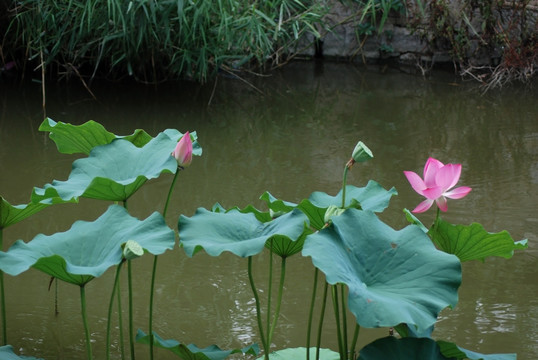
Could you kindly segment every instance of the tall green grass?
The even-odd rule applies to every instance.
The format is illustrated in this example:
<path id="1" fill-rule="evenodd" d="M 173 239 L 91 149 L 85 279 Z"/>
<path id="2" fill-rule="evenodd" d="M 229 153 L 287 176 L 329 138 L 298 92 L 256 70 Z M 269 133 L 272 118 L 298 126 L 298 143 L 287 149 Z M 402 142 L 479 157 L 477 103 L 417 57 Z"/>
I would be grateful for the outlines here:
<path id="1" fill-rule="evenodd" d="M 262 1 L 234 0 L 107 0 L 24 0 L 13 2 L 10 9 L 11 21 L 3 39 L 4 49 L 20 59 L 27 59 L 34 68 L 43 65 L 48 72 L 59 75 L 70 74 L 90 76 L 103 76 L 116 79 L 130 75 L 139 81 L 152 83 L 174 78 L 190 78 L 202 82 L 213 76 L 219 69 L 231 69 L 248 66 L 262 66 L 270 62 L 277 63 L 294 48 L 303 35 L 309 33 L 319 38 L 322 18 L 326 10 L 322 2 L 306 0 L 282 0 Z"/>

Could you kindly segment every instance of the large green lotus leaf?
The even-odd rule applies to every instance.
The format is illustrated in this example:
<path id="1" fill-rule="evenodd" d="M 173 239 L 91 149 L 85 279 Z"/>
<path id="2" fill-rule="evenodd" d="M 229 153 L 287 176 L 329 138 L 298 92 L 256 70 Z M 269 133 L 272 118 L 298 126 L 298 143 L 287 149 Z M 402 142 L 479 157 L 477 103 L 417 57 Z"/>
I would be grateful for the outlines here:
<path id="1" fill-rule="evenodd" d="M 528 247 L 526 239 L 515 242 L 507 231 L 503 231 L 496 233 L 490 233 L 485 230 L 481 224 L 473 223 L 467 226 L 461 225 L 454 225 L 439 218 L 430 231 L 434 243 L 442 250 L 450 254 L 456 255 L 462 262 L 472 260 L 479 260 L 484 261 L 487 256 L 495 256 L 507 258 L 511 258 L 515 250 L 522 250 Z"/>
<path id="2" fill-rule="evenodd" d="M 292 348 L 284 349 L 269 353 L 269 359 L 274 360 L 297 360 L 306 359 L 306 348 L 302 347 L 297 348 Z M 338 352 L 333 351 L 329 349 L 325 349 L 321 348 L 319 354 L 319 360 L 339 360 L 340 356 Z M 316 359 L 316 348 L 312 346 L 309 350 L 310 359 Z M 262 360 L 265 358 L 262 356 L 256 360 Z"/>
<path id="3" fill-rule="evenodd" d="M 37 204 L 33 203 L 17 205 L 12 205 L 6 200 L 0 196 L 0 229 L 2 229 L 19 222 L 49 206 L 48 204 Z"/>
<path id="4" fill-rule="evenodd" d="M 457 258 L 436 249 L 427 235 L 416 226 L 410 225 L 401 230 L 397 231 L 385 224 L 372 212 L 348 208 L 343 214 L 332 219 L 333 225 L 307 237 L 303 250 L 303 256 L 311 256 L 315 266 L 325 273 L 327 281 L 331 284 L 342 283 L 349 287 L 348 306 L 360 325 L 367 328 L 395 326 L 401 323 L 414 324 L 420 332 L 435 324 L 439 312 L 449 305 L 454 306 L 458 298 L 457 290 L 461 282 L 461 264 Z"/>
<path id="5" fill-rule="evenodd" d="M 397 339 L 394 337 L 390 336 L 384 338 L 378 339 L 361 349 L 359 355 L 360 360 L 415 360 L 420 359 L 429 360 L 451 360 L 442 354 L 438 345 L 435 341 L 429 338 L 405 338 Z"/>
<path id="6" fill-rule="evenodd" d="M 160 214 L 156 212 L 146 219 L 141 221 L 129 215 L 125 209 L 118 205 L 113 205 L 94 222 L 76 221 L 68 231 L 56 233 L 50 236 L 39 234 L 32 241 L 25 243 L 21 240 L 16 241 L 7 252 L 0 252 L 0 269 L 9 274 L 15 276 L 33 267 L 61 280 L 78 285 L 83 285 L 95 277 L 102 275 L 109 267 L 119 264 L 122 260 L 122 252 L 121 245 L 129 240 L 134 240 L 146 251 L 156 255 L 173 248 L 175 241 L 174 232 L 168 227 Z"/>
<path id="7" fill-rule="evenodd" d="M 41 358 L 37 358 L 29 356 L 20 356 L 16 355 L 13 351 L 13 347 L 10 345 L 0 346 L 0 359 L 5 360 L 41 360 Z"/>
<path id="8" fill-rule="evenodd" d="M 516 354 L 482 354 L 467 350 L 460 347 L 453 343 L 444 341 L 437 341 L 440 348 L 441 353 L 448 358 L 453 359 L 487 360 L 516 360 L 517 356 Z"/>
<path id="9" fill-rule="evenodd" d="M 153 345 L 168 350 L 185 360 L 223 360 L 233 354 L 239 353 L 251 355 L 257 355 L 259 352 L 259 347 L 255 344 L 240 349 L 222 350 L 217 345 L 212 345 L 205 348 L 199 348 L 193 344 L 186 345 L 172 339 L 166 340 L 163 339 L 153 331 Z M 148 344 L 150 343 L 150 336 L 138 329 L 136 337 L 137 343 Z"/>
<path id="10" fill-rule="evenodd" d="M 173 173 L 177 172 L 177 163 L 171 153 L 175 147 L 180 136 L 179 131 L 175 137 L 171 137 L 165 133 L 160 134 L 140 149 L 128 141 L 119 139 L 109 144 L 96 147 L 91 152 L 89 157 L 76 160 L 73 164 L 71 173 L 66 181 L 53 180 L 52 184 L 47 184 L 42 188 L 35 188 L 32 197 L 32 202 L 49 202 L 51 198 L 59 197 L 65 201 L 82 197 L 114 201 L 125 201 L 149 179 L 158 178 L 162 172 Z"/>
<path id="11" fill-rule="evenodd" d="M 242 213 L 236 210 L 224 213 L 214 212 L 201 208 L 191 217 L 181 216 L 178 223 L 180 242 L 188 256 L 192 256 L 198 251 L 204 249 L 210 256 L 219 256 L 223 251 L 228 251 L 242 257 L 247 257 L 260 253 L 270 238 L 278 239 L 277 235 L 289 238 L 291 241 L 295 241 L 302 235 L 307 218 L 302 212 L 296 210 L 268 222 L 260 222 L 253 213 Z"/>
<path id="12" fill-rule="evenodd" d="M 116 135 L 108 131 L 100 124 L 92 120 L 80 125 L 74 125 L 67 123 L 57 122 L 47 117 L 39 127 L 39 131 L 46 131 L 50 133 L 50 137 L 56 144 L 59 152 L 66 154 L 82 153 L 88 155 L 94 147 L 107 144 L 118 138 L 125 139 L 140 148 L 145 145 L 153 138 L 143 130 L 137 129 L 133 134 L 125 136 Z M 196 140 L 196 133 L 193 131 L 191 138 L 193 138 L 193 155 L 201 155 L 201 148 Z"/>
<path id="13" fill-rule="evenodd" d="M 382 212 L 389 204 L 390 199 L 393 195 L 397 195 L 396 189 L 385 190 L 380 184 L 370 179 L 366 187 L 360 188 L 350 185 L 346 185 L 346 195 L 345 208 L 352 206 L 354 202 L 359 202 L 361 210 L 369 210 L 375 212 Z M 322 208 L 326 208 L 332 205 L 341 207 L 342 203 L 342 190 L 335 196 L 331 196 L 323 192 L 316 192 L 312 193 L 308 200 L 315 206 Z"/>

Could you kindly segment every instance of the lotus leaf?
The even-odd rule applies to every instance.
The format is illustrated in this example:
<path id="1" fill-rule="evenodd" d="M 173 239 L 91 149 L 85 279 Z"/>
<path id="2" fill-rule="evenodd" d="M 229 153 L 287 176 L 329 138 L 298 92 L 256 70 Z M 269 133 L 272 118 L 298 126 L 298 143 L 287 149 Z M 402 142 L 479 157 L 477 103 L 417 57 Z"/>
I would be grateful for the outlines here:
<path id="1" fill-rule="evenodd" d="M 129 240 L 134 240 L 146 251 L 156 255 L 173 248 L 175 241 L 175 234 L 166 224 L 162 216 L 156 212 L 146 219 L 141 221 L 129 215 L 125 209 L 118 205 L 111 205 L 106 212 L 93 222 L 79 221 L 75 222 L 67 232 L 60 232 L 49 236 L 40 234 L 27 244 L 18 239 L 7 252 L 0 252 L 0 269 L 9 274 L 15 276 L 25 271 L 32 266 L 52 276 L 73 284 L 82 285 L 101 275 L 110 267 L 122 263 L 122 245 Z"/>
<path id="2" fill-rule="evenodd" d="M 401 230 L 397 231 L 385 224 L 373 212 L 354 209 L 348 209 L 341 215 L 333 218 L 333 225 L 307 237 L 303 250 L 303 256 L 311 256 L 315 266 L 325 273 L 327 281 L 331 284 L 342 283 L 349 287 L 348 306 L 361 326 L 370 328 L 374 327 L 395 326 L 401 323 L 415 324 L 420 332 L 436 323 L 438 313 L 448 305 L 454 306 L 457 301 L 457 290 L 461 282 L 461 265 L 456 257 L 435 249 L 428 236 L 416 226 L 410 225 Z"/>
<path id="3" fill-rule="evenodd" d="M 460 359 L 479 360 L 516 360 L 517 356 L 516 354 L 481 354 L 471 351 L 462 348 L 453 343 L 448 342 L 444 341 L 437 341 L 440 348 L 442 354 L 448 358 L 460 360 Z"/>
<path id="4" fill-rule="evenodd" d="M 10 345 L 0 346 L 0 359 L 5 360 L 42 360 L 37 358 L 29 356 L 17 356 L 13 351 L 13 347 Z"/>
<path id="5" fill-rule="evenodd" d="M 440 249 L 448 253 L 456 255 L 462 262 L 472 260 L 479 260 L 484 261 L 487 256 L 497 256 L 507 258 L 511 258 L 515 250 L 522 250 L 527 248 L 527 239 L 515 242 L 507 231 L 503 231 L 496 233 L 490 233 L 485 230 L 481 224 L 473 223 L 467 226 L 461 225 L 455 225 L 439 219 L 430 231 L 433 240 Z"/>
<path id="6" fill-rule="evenodd" d="M 74 125 L 61 122 L 57 122 L 47 117 L 39 127 L 39 131 L 46 131 L 50 133 L 50 137 L 56 144 L 59 152 L 66 154 L 81 153 L 88 155 L 94 147 L 107 144 L 118 138 L 124 139 L 132 143 L 137 147 L 141 147 L 151 141 L 152 137 L 143 130 L 137 129 L 133 134 L 126 136 L 118 136 L 108 131 L 100 124 L 92 120 L 80 125 Z M 196 139 L 196 132 L 191 133 L 193 140 L 193 155 L 201 155 L 201 148 Z M 170 134 L 169 137 L 175 137 Z"/>
<path id="7" fill-rule="evenodd" d="M 48 204 L 35 204 L 33 203 L 17 205 L 12 205 L 0 196 L 0 229 L 3 229 L 9 226 L 19 222 L 32 215 L 49 206 Z"/>
<path id="8" fill-rule="evenodd" d="M 43 189 L 35 188 L 32 197 L 32 202 L 49 202 L 51 198 L 59 197 L 65 201 L 81 197 L 115 201 L 125 201 L 149 179 L 158 178 L 162 172 L 175 173 L 177 170 L 177 162 L 171 155 L 180 134 L 172 138 L 165 133 L 161 133 L 140 149 L 128 141 L 119 139 L 109 144 L 96 147 L 91 152 L 89 157 L 76 160 L 73 164 L 71 173 L 67 181 L 59 181 L 55 180 L 50 184 L 46 184 Z"/>
<path id="9" fill-rule="evenodd" d="M 269 354 L 269 360 L 297 360 L 306 359 L 306 348 L 302 347 L 297 348 L 292 348 L 284 349 L 273 352 Z M 340 354 L 329 349 L 320 349 L 319 358 L 321 360 L 340 360 Z M 316 348 L 314 347 L 309 348 L 310 355 L 310 359 L 316 359 Z M 260 357 L 256 360 L 263 360 L 265 357 Z"/>
<path id="10" fill-rule="evenodd" d="M 181 216 L 178 223 L 180 242 L 188 256 L 192 256 L 203 248 L 210 256 L 218 256 L 224 251 L 228 251 L 242 257 L 252 256 L 262 251 L 266 243 L 270 238 L 281 239 L 285 237 L 295 242 L 303 233 L 306 217 L 301 211 L 295 210 L 285 215 L 264 223 L 259 221 L 253 213 L 242 213 L 236 210 L 224 213 L 212 212 L 201 208 L 191 217 Z"/>
<path id="11" fill-rule="evenodd" d="M 225 360 L 229 355 L 239 353 L 252 355 L 256 355 L 260 352 L 256 344 L 241 349 L 225 350 L 221 350 L 217 345 L 212 345 L 202 349 L 193 344 L 186 345 L 172 339 L 166 340 L 163 339 L 153 331 L 154 345 L 169 350 L 183 359 L 198 360 Z M 137 332 L 136 341 L 143 344 L 150 344 L 150 336 L 139 329 Z"/>
<path id="12" fill-rule="evenodd" d="M 439 360 L 449 360 L 450 358 L 443 356 L 437 343 L 433 340 L 429 338 L 404 338 L 398 339 L 391 336 L 379 339 L 367 345 L 360 350 L 359 357 L 362 360 L 414 360 L 418 359 Z"/>

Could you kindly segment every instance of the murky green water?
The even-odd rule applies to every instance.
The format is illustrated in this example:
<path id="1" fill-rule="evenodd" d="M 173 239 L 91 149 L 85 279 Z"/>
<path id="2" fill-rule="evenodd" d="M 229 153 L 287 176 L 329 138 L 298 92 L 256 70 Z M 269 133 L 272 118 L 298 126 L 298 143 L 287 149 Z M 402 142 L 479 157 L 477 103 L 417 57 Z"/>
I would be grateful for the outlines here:
<path id="1" fill-rule="evenodd" d="M 406 225 L 401 209 L 414 207 L 422 200 L 407 183 L 402 170 L 420 171 L 428 156 L 464 164 L 460 184 L 474 188 L 465 199 L 449 201 L 449 211 L 443 218 L 455 223 L 481 222 L 488 231 L 508 230 L 515 240 L 529 238 L 529 249 L 510 260 L 493 258 L 482 263 L 465 263 L 458 307 L 443 312 L 433 336 L 481 353 L 517 352 L 520 360 L 538 359 L 538 214 L 537 209 L 538 171 L 538 93 L 514 88 L 482 96 L 467 84 L 457 84 L 449 74 L 437 74 L 429 80 L 394 72 L 368 72 L 343 64 L 295 64 L 269 77 L 251 80 L 257 90 L 236 79 L 223 79 L 204 87 L 189 84 L 149 87 L 106 84 L 93 87 L 98 101 L 93 100 L 82 87 L 48 87 L 47 115 L 55 120 L 78 124 L 94 118 L 116 134 L 128 134 L 141 127 L 153 135 L 167 128 L 197 131 L 204 153 L 180 176 L 168 213 L 168 224 L 175 228 L 179 214 L 192 215 L 197 207 L 211 207 L 216 201 L 226 207 L 252 205 L 263 207 L 258 198 L 266 189 L 276 196 L 296 203 L 318 189 L 334 195 L 340 188 L 343 167 L 359 138 L 373 150 L 375 160 L 353 168 L 347 182 L 362 187 L 371 177 L 387 188 L 394 186 L 399 192 L 381 218 L 397 229 Z M 247 279 L 246 260 L 227 254 L 214 259 L 202 253 L 189 260 L 180 249 L 163 255 L 157 274 L 155 329 L 161 336 L 204 347 L 215 343 L 224 349 L 258 342 L 254 303 Z M 54 143 L 37 129 L 42 120 L 40 86 L 8 87 L 0 85 L 0 194 L 13 204 L 28 203 L 32 187 L 67 178 L 74 157 L 57 153 Z M 49 277 L 32 269 L 15 278 L 6 277 L 9 341 L 18 353 L 52 359 L 85 359 L 84 335 L 80 317 L 79 288 L 59 283 L 59 315 L 54 315 L 54 285 L 49 292 Z M 304 346 L 308 301 L 314 272 L 309 259 L 296 256 L 290 259 L 281 321 L 274 338 L 275 348 Z M 37 234 L 66 231 L 76 219 L 95 220 L 109 205 L 84 198 L 79 204 L 54 206 L 4 231 L 4 249 L 17 239 L 30 240 Z M 95 359 L 103 359 L 106 315 L 113 275 L 111 271 L 86 286 Z M 142 218 L 163 207 L 171 176 L 164 176 L 147 184 L 129 202 L 130 213 Z M 135 260 L 135 327 L 147 330 L 151 257 Z M 262 289 L 266 281 L 267 257 L 255 260 L 256 276 Z M 361 331 L 360 346 L 387 334 L 387 329 Z M 337 349 L 332 320 L 326 325 L 324 346 Z M 138 359 L 147 359 L 147 346 L 137 345 Z M 434 210 L 419 216 L 427 224 L 433 219 Z M 158 359 L 176 358 L 164 351 L 158 352 Z M 115 339 L 114 358 L 120 358 Z"/>

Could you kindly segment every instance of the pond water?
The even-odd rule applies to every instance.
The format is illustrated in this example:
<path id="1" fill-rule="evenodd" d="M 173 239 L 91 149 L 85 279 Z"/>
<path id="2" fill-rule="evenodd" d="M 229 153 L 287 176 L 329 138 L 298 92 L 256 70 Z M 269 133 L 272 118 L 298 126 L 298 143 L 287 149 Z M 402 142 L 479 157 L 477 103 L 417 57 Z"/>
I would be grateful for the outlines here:
<path id="1" fill-rule="evenodd" d="M 47 116 L 57 121 L 80 124 L 93 118 L 114 133 L 126 135 L 141 127 L 153 135 L 167 128 L 196 131 L 204 151 L 178 179 L 166 220 L 173 229 L 180 213 L 191 216 L 199 206 L 209 208 L 217 201 L 225 207 L 252 205 L 265 209 L 258 197 L 267 190 L 279 198 L 298 203 L 316 190 L 336 194 L 341 186 L 342 169 L 358 140 L 364 141 L 374 153 L 374 160 L 352 168 L 347 183 L 362 187 L 372 178 L 388 189 L 394 186 L 399 192 L 381 218 L 396 229 L 407 225 L 401 209 L 414 207 L 422 200 L 410 187 L 402 172 L 407 169 L 420 173 L 429 155 L 445 162 L 464 164 L 460 184 L 473 187 L 471 194 L 460 200 L 449 200 L 449 211 L 442 218 L 455 223 L 481 222 L 489 232 L 508 230 L 515 240 L 529 238 L 529 250 L 516 253 L 512 259 L 490 258 L 485 263 L 465 262 L 458 306 L 442 312 L 433 337 L 454 342 L 464 348 L 484 353 L 517 353 L 520 360 L 538 359 L 538 206 L 538 91 L 515 87 L 482 95 L 473 84 L 461 83 L 448 73 L 437 73 L 427 79 L 389 70 L 365 69 L 346 64 L 297 63 L 264 77 L 249 78 L 250 85 L 238 79 L 219 77 L 218 81 L 204 86 L 188 83 L 161 85 L 157 87 L 128 84 L 94 84 L 95 101 L 80 84 L 47 86 Z M 226 349 L 258 342 L 253 296 L 247 281 L 247 260 L 226 254 L 214 259 L 201 252 L 190 259 L 178 248 L 161 256 L 157 276 L 154 328 L 161 336 L 204 347 L 214 343 Z M 17 277 L 6 276 L 8 339 L 17 353 L 51 359 L 86 359 L 78 287 L 64 283 L 57 285 L 59 314 L 55 315 L 55 286 L 49 292 L 49 277 L 33 268 Z M 39 85 L 11 86 L 0 83 L 0 194 L 13 204 L 28 203 L 32 187 L 67 178 L 75 156 L 58 154 L 54 143 L 37 128 L 43 119 Z M 274 339 L 274 349 L 304 346 L 308 303 L 313 279 L 311 259 L 296 255 L 288 260 L 288 273 L 280 321 Z M 94 200 L 82 199 L 79 204 L 56 205 L 4 230 L 4 250 L 19 238 L 29 242 L 37 233 L 50 234 L 66 230 L 78 219 L 93 221 L 110 205 Z M 104 359 L 106 313 L 114 274 L 112 270 L 87 285 L 90 325 L 95 359 Z M 172 177 L 168 175 L 149 182 L 129 200 L 129 211 L 142 219 L 157 209 L 161 212 Z M 135 327 L 147 331 L 147 314 L 152 258 L 147 256 L 133 262 L 135 277 Z M 267 283 L 267 254 L 255 258 L 255 276 L 262 291 Z M 328 313 L 322 346 L 337 349 L 332 313 Z M 387 329 L 361 330 L 360 346 L 389 333 Z M 119 359 L 118 329 L 114 329 L 113 358 Z M 147 346 L 137 345 L 137 359 L 147 359 Z M 434 219 L 434 210 L 418 216 L 427 225 Z M 175 359 L 174 355 L 159 349 L 157 359 Z"/>

